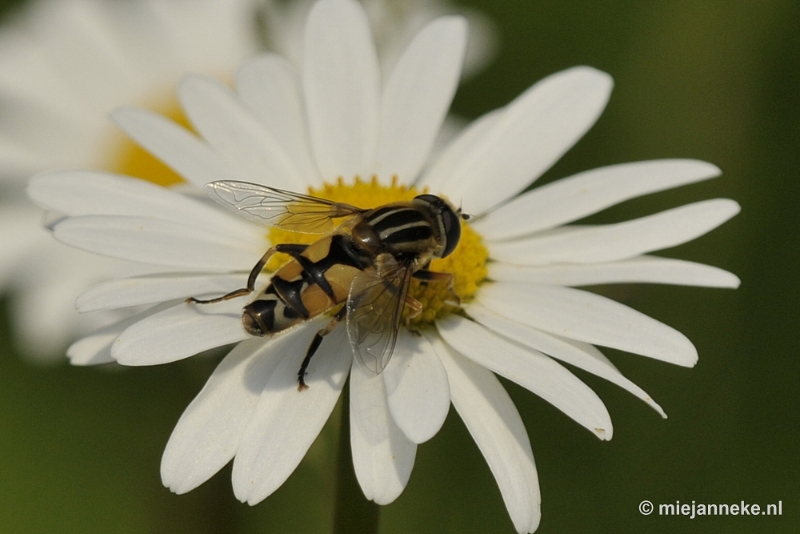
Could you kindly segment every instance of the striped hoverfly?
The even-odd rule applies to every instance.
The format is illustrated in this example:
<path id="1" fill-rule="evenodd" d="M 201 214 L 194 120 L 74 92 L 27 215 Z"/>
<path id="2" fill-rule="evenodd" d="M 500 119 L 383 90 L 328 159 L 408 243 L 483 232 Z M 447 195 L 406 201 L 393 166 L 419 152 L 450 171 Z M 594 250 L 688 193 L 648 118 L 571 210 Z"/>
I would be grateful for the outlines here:
<path id="1" fill-rule="evenodd" d="M 430 194 L 422 194 L 409 201 L 396 202 L 368 209 L 247 182 L 217 181 L 206 185 L 209 195 L 224 206 L 255 222 L 285 230 L 322 236 L 310 245 L 285 243 L 272 246 L 252 268 L 245 287 L 216 298 L 205 300 L 189 297 L 186 302 L 202 304 L 222 301 L 253 293 L 258 276 L 275 253 L 286 253 L 291 259 L 274 273 L 268 286 L 243 308 L 242 320 L 245 331 L 254 336 L 270 336 L 339 307 L 326 327 L 315 334 L 298 373 L 298 390 L 306 389 L 305 376 L 309 363 L 325 337 L 344 319 L 354 356 L 359 365 L 375 374 L 382 372 L 392 355 L 405 308 L 410 308 L 405 324 L 411 331 L 410 320 L 423 312 L 422 304 L 408 294 L 412 277 L 424 282 L 445 282 L 456 306 L 461 303 L 454 291 L 452 274 L 429 271 L 430 260 L 448 256 L 456 247 L 461 237 L 461 220 L 469 218 L 443 198 Z M 344 219 L 335 227 L 335 219 Z"/>

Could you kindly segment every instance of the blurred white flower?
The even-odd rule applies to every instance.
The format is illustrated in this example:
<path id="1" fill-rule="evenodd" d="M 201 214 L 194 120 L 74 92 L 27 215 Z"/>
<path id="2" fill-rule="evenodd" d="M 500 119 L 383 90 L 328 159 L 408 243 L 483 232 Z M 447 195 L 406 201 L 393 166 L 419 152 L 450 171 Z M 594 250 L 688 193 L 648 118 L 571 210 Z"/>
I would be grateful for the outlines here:
<path id="1" fill-rule="evenodd" d="M 412 288 L 412 296 L 424 303 L 420 337 L 401 329 L 391 363 L 377 377 L 355 364 L 344 327 L 327 336 L 307 370 L 308 390 L 297 391 L 297 374 L 312 337 L 330 318 L 321 315 L 285 333 L 265 338 L 250 336 L 242 327 L 242 310 L 270 281 L 262 274 L 254 294 L 211 304 L 186 304 L 185 297 L 216 297 L 242 286 L 252 266 L 272 244 L 285 242 L 286 232 L 268 230 L 202 199 L 122 176 L 76 171 L 45 174 L 33 179 L 28 192 L 40 206 L 67 216 L 54 225 L 53 236 L 66 244 L 119 259 L 148 264 L 165 272 L 104 282 L 79 296 L 78 307 L 84 311 L 152 306 L 140 315 L 100 331 L 72 345 L 68 354 L 76 365 L 115 361 L 132 366 L 171 362 L 219 346 L 236 343 L 180 419 L 167 446 L 161 467 L 163 483 L 179 494 L 197 487 L 233 459 L 233 490 L 239 499 L 255 505 L 276 490 L 294 471 L 332 411 L 349 374 L 351 441 L 356 476 L 368 500 L 390 504 L 406 488 L 418 445 L 438 433 L 452 402 L 487 460 L 518 532 L 534 532 L 540 520 L 540 493 L 531 446 L 521 418 L 495 373 L 520 384 L 554 405 L 602 440 L 612 438 L 610 415 L 597 395 L 556 360 L 601 376 L 634 394 L 663 416 L 664 412 L 643 390 L 625 378 L 594 345 L 610 347 L 683 366 L 694 366 L 698 354 L 689 340 L 674 329 L 616 302 L 573 287 L 626 281 L 736 288 L 739 279 L 715 267 L 647 255 L 701 236 L 739 212 L 738 204 L 728 199 L 707 200 L 618 224 L 589 226 L 568 224 L 627 199 L 718 176 L 716 166 L 695 160 L 667 160 L 622 164 L 581 173 L 516 196 L 560 158 L 593 124 L 606 105 L 613 83 L 608 75 L 588 67 L 571 68 L 538 82 L 507 106 L 479 118 L 434 159 L 430 152 L 458 83 L 468 33 L 463 17 L 441 17 L 424 26 L 383 79 L 365 11 L 355 0 L 322 0 L 313 6 L 306 24 L 300 68 L 272 53 L 247 61 L 237 74 L 234 91 L 212 78 L 190 75 L 178 87 L 179 100 L 198 136 L 151 111 L 124 107 L 111 115 L 123 130 L 189 182 L 199 187 L 216 180 L 241 180 L 372 207 L 427 191 L 451 199 L 475 218 L 464 224 L 459 247 L 448 257 L 431 263 L 431 270 L 452 273 L 463 311 L 454 314 L 441 283 Z"/>
<path id="2" fill-rule="evenodd" d="M 471 76 L 483 69 L 495 55 L 498 45 L 498 34 L 493 24 L 482 12 L 463 6 L 457 6 L 446 0 L 360 0 L 367 14 L 373 35 L 382 73 L 391 73 L 396 62 L 418 31 L 434 18 L 446 15 L 459 14 L 466 17 L 468 24 L 468 42 L 461 74 L 462 78 Z M 314 0 L 270 0 L 265 4 L 264 15 L 267 40 L 271 49 L 298 65 L 302 63 L 303 29 Z"/>
<path id="3" fill-rule="evenodd" d="M 230 79 L 235 65 L 258 50 L 255 18 L 256 0 L 158 0 L 130 2 L 103 0 L 42 0 L 31 2 L 7 18 L 0 32 L 0 267 L 0 288 L 13 290 L 13 331 L 26 348 L 25 355 L 43 361 L 61 357 L 59 350 L 80 331 L 86 332 L 110 320 L 109 314 L 75 314 L 74 295 L 92 284 L 126 270 L 122 263 L 103 259 L 90 260 L 54 242 L 43 227 L 41 210 L 25 199 L 24 186 L 31 174 L 50 168 L 86 168 L 121 172 L 168 185 L 181 179 L 124 137 L 106 118 L 109 111 L 122 104 L 144 106 L 177 118 L 181 111 L 174 97 L 174 85 L 187 70 Z"/>

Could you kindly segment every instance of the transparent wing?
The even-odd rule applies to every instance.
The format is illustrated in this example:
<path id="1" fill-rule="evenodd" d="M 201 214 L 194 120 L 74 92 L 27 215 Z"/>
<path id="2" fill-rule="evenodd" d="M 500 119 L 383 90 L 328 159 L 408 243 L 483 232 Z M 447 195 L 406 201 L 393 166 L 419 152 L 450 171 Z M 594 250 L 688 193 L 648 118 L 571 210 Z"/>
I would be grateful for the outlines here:
<path id="1" fill-rule="evenodd" d="M 219 203 L 228 208 L 257 223 L 302 233 L 321 234 L 328 233 L 333 230 L 333 219 L 361 213 L 366 211 L 350 205 L 252 183 L 236 181 L 217 181 L 206 184 L 205 188 L 210 196 Z"/>
<path id="2" fill-rule="evenodd" d="M 375 374 L 381 373 L 388 363 L 393 353 L 412 274 L 410 269 L 397 263 L 391 255 L 387 255 L 390 259 L 377 269 L 368 269 L 357 275 L 351 285 L 347 308 L 347 329 L 354 355 L 359 365 Z"/>

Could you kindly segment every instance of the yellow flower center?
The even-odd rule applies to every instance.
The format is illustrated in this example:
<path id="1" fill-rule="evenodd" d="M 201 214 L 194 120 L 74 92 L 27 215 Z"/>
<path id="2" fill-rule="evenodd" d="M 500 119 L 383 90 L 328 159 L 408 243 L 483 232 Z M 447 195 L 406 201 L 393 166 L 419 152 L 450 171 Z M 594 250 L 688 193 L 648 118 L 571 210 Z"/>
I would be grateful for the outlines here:
<path id="1" fill-rule="evenodd" d="M 163 186 L 169 186 L 184 182 L 183 178 L 129 138 L 125 136 L 121 136 L 114 149 L 114 155 L 111 165 L 111 170 L 117 173 L 138 178 Z M 170 94 L 169 98 L 145 107 L 150 110 L 156 112 L 182 126 L 191 130 L 190 124 L 174 95 Z"/>
<path id="2" fill-rule="evenodd" d="M 463 303 L 469 301 L 476 293 L 479 285 L 484 281 L 487 275 L 486 263 L 488 258 L 488 251 L 482 242 L 482 238 L 463 220 L 460 242 L 455 250 L 445 258 L 432 260 L 430 267 L 431 271 L 453 274 L 454 280 L 453 290 Z M 349 204 L 363 208 L 372 208 L 399 201 L 410 201 L 415 197 L 426 192 L 402 185 L 398 185 L 396 179 L 389 186 L 380 184 L 374 176 L 369 182 L 356 177 L 353 183 L 347 184 L 341 177 L 335 184 L 326 184 L 320 188 L 309 188 L 309 195 L 316 197 Z M 436 281 L 423 283 L 419 280 L 413 278 L 408 294 L 423 305 L 423 312 L 411 319 L 412 326 L 421 326 L 432 323 L 436 318 L 455 310 L 452 293 L 448 289 L 446 283 Z M 272 227 L 269 232 L 270 243 L 292 243 L 309 244 L 319 239 L 319 235 L 298 233 Z M 288 256 L 280 254 L 273 257 L 267 265 L 267 270 L 274 271 L 288 260 Z M 410 313 L 410 308 L 406 307 L 404 317 Z"/>

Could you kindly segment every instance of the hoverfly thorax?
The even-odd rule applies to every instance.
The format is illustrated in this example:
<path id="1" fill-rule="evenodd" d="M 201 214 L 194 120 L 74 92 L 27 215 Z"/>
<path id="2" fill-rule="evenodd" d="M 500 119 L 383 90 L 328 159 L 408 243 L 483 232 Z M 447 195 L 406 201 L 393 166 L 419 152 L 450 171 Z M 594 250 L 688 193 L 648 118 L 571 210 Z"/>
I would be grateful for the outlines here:
<path id="1" fill-rule="evenodd" d="M 355 243 L 374 254 L 386 253 L 414 272 L 424 267 L 433 259 L 443 257 L 451 253 L 458 243 L 460 236 L 460 221 L 451 205 L 443 199 L 435 195 L 425 194 L 416 197 L 410 201 L 389 204 L 366 211 L 361 219 L 352 227 L 351 234 Z"/>

